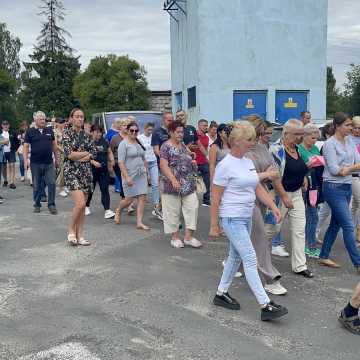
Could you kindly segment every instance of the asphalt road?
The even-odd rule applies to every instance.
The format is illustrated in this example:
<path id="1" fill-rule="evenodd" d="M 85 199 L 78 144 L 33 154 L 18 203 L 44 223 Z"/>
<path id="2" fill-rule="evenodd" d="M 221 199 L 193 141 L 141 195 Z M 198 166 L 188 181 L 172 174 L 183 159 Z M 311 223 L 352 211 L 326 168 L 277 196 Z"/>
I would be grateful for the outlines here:
<path id="1" fill-rule="evenodd" d="M 337 242 L 334 251 L 335 258 L 344 266 L 339 270 L 320 268 L 314 260 L 308 261 L 317 276 L 309 281 L 292 274 L 288 259 L 274 259 L 283 274 L 282 282 L 288 289 L 288 295 L 274 300 L 289 308 L 289 316 L 273 324 L 259 321 L 259 309 L 244 279 L 236 279 L 230 292 L 241 302 L 242 311 L 234 312 L 214 307 L 211 303 L 222 269 L 221 262 L 227 251 L 227 240 L 208 241 L 208 208 L 201 208 L 198 237 L 206 244 L 202 249 L 173 249 L 163 235 L 160 222 L 149 215 L 146 219 L 153 229 L 149 234 L 134 229 L 134 217 L 124 216 L 124 224 L 117 226 L 110 220 L 104 220 L 98 195 L 94 199 L 92 206 L 93 214 L 87 217 L 86 230 L 87 237 L 93 244 L 89 247 L 72 248 L 65 243 L 66 228 L 71 208 L 70 199 L 57 199 L 59 215 L 53 217 L 45 209 L 39 214 L 32 214 L 31 187 L 20 184 L 16 190 L 0 189 L 0 193 L 7 199 L 0 207 L 0 359 L 41 360 L 172 359 L 244 359 L 249 360 L 314 359 L 359 359 L 359 338 L 343 330 L 337 321 L 337 315 L 348 299 L 359 278 L 354 272 L 341 240 Z M 112 193 L 113 205 L 118 199 L 117 194 Z"/>

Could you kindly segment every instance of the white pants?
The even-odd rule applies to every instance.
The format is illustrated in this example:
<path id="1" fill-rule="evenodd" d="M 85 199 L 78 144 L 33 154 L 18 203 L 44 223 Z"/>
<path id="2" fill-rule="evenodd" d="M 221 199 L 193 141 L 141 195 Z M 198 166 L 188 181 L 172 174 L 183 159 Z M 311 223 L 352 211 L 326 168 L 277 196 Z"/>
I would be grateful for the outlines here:
<path id="1" fill-rule="evenodd" d="M 286 216 L 289 216 L 290 234 L 292 250 L 291 254 L 292 270 L 295 272 L 300 272 L 307 269 L 305 251 L 305 226 L 306 222 L 305 211 L 305 207 L 301 188 L 295 192 L 289 192 L 287 193 L 292 200 L 294 207 L 293 209 L 287 209 L 281 202 L 280 207 L 282 218 L 280 223 L 275 225 L 265 224 L 266 236 L 269 243 L 271 243 L 273 237 L 280 232 L 283 222 Z"/>
<path id="2" fill-rule="evenodd" d="M 331 210 L 329 206 L 326 202 L 324 202 L 320 204 L 320 206 L 318 216 L 318 222 L 316 231 L 316 235 L 317 237 L 319 236 L 323 226 L 326 221 L 331 214 Z"/>
<path id="3" fill-rule="evenodd" d="M 167 234 L 171 234 L 176 232 L 179 230 L 181 211 L 182 211 L 185 223 L 185 228 L 192 230 L 196 230 L 197 226 L 198 211 L 199 203 L 198 198 L 196 192 L 194 192 L 189 195 L 184 196 L 169 194 L 162 194 L 161 197 L 163 215 L 164 231 Z"/>
<path id="4" fill-rule="evenodd" d="M 359 226 L 360 214 L 360 178 L 358 177 L 353 177 L 352 180 L 352 213 L 353 221 L 355 226 Z"/>

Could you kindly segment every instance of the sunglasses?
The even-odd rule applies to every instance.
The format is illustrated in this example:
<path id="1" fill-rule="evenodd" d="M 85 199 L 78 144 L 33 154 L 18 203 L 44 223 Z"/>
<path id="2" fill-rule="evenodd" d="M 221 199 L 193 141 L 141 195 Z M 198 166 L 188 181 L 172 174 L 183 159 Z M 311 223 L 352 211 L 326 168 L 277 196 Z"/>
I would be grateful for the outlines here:
<path id="1" fill-rule="evenodd" d="M 137 129 L 130 129 L 130 131 L 129 129 L 130 133 L 137 133 L 140 131 Z"/>

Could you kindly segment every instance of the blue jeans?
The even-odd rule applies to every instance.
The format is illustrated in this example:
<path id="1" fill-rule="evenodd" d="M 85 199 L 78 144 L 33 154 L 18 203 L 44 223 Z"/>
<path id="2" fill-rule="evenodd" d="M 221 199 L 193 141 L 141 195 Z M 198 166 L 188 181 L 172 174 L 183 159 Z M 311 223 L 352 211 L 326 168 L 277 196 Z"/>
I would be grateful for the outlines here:
<path id="1" fill-rule="evenodd" d="M 55 180 L 55 170 L 53 164 L 41 164 L 31 163 L 31 171 L 33 179 L 33 183 L 34 205 L 36 207 L 41 207 L 41 198 L 44 193 L 44 183 L 48 188 L 48 206 L 55 206 L 55 193 L 56 189 Z"/>
<path id="2" fill-rule="evenodd" d="M 355 267 L 360 267 L 360 254 L 356 246 L 356 243 L 354 231 L 354 226 L 349 206 L 352 194 L 351 184 L 340 184 L 328 182 L 323 182 L 323 193 L 325 201 L 327 202 L 332 211 L 330 224 L 326 232 L 320 255 L 320 258 L 324 259 L 328 259 L 333 245 L 335 241 L 340 228 L 343 230 L 343 240 L 352 262 Z"/>
<path id="3" fill-rule="evenodd" d="M 306 246 L 310 249 L 315 249 L 316 247 L 316 230 L 318 222 L 318 209 L 317 207 L 313 207 L 308 204 L 305 204 L 306 218 L 305 234 Z"/>
<path id="4" fill-rule="evenodd" d="M 273 211 L 268 210 L 265 215 L 264 219 L 264 223 L 267 224 L 276 225 L 276 220 L 272 212 Z M 272 240 L 272 245 L 273 247 L 280 246 L 284 245 L 284 240 L 281 235 L 281 233 L 278 233 Z M 280 199 L 278 195 L 275 195 L 275 202 L 277 206 L 279 205 L 280 201 Z"/>
<path id="5" fill-rule="evenodd" d="M 24 177 L 25 175 L 24 163 L 24 159 L 23 154 L 18 154 L 19 164 L 19 168 L 21 177 Z"/>
<path id="6" fill-rule="evenodd" d="M 226 261 L 221 279 L 218 288 L 219 292 L 227 292 L 242 261 L 246 279 L 259 304 L 262 305 L 269 303 L 270 300 L 264 289 L 258 273 L 256 254 L 250 238 L 251 228 L 251 218 L 220 218 L 220 224 L 230 242 L 229 256 Z"/>
<path id="7" fill-rule="evenodd" d="M 152 195 L 152 203 L 157 206 L 160 202 L 159 183 L 159 173 L 157 161 L 156 160 L 154 161 L 150 161 L 146 164 L 148 164 L 148 169 L 151 183 Z"/>

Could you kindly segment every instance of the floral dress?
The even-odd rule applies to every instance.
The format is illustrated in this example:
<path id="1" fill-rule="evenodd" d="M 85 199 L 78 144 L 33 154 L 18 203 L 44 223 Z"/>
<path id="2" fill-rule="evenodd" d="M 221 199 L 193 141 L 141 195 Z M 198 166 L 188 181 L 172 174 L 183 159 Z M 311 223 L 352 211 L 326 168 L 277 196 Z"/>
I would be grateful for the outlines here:
<path id="1" fill-rule="evenodd" d="M 91 193 L 93 185 L 92 180 L 92 173 L 90 161 L 88 162 L 73 161 L 68 158 L 72 151 L 77 151 L 81 152 L 88 151 L 94 159 L 96 155 L 96 148 L 89 135 L 83 130 L 77 132 L 70 127 L 64 130 L 62 138 L 62 142 L 64 154 L 64 181 L 65 185 L 70 191 L 81 190 L 86 193 Z"/>
<path id="2" fill-rule="evenodd" d="M 183 196 L 187 196 L 196 191 L 196 165 L 193 165 L 192 158 L 184 144 L 182 144 L 180 148 L 177 147 L 166 141 L 161 147 L 160 152 L 160 158 L 167 159 L 169 167 L 176 178 L 179 182 L 181 186 L 180 192 L 176 191 L 173 187 L 170 180 L 166 177 L 162 175 L 161 178 L 161 191 L 166 194 L 174 194 Z"/>

